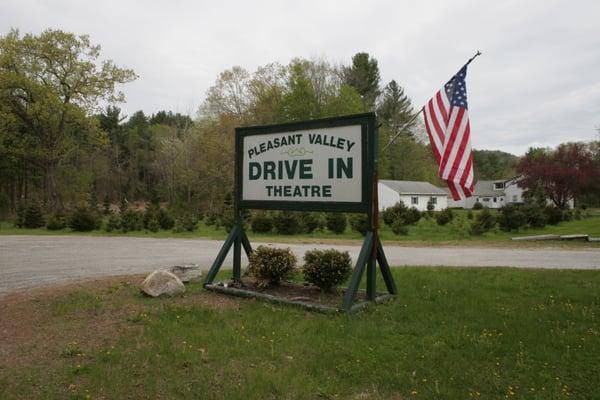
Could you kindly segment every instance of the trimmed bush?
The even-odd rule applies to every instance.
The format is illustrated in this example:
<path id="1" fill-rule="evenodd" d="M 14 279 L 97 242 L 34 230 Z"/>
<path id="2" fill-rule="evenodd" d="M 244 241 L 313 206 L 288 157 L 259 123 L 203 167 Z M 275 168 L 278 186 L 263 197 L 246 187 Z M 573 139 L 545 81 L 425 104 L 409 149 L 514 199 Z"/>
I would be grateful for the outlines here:
<path id="1" fill-rule="evenodd" d="M 290 248 L 282 249 L 260 246 L 252 252 L 249 257 L 249 261 L 248 274 L 256 279 L 257 286 L 265 288 L 271 286 L 277 286 L 292 273 L 296 266 L 297 260 Z"/>
<path id="2" fill-rule="evenodd" d="M 179 219 L 181 227 L 182 227 L 184 231 L 192 232 L 196 230 L 198 222 L 198 220 L 195 216 L 191 215 L 188 214 L 183 216 Z"/>
<path id="3" fill-rule="evenodd" d="M 303 232 L 307 233 L 311 233 L 315 231 L 320 225 L 320 221 L 319 214 L 314 213 L 310 212 L 302 212 L 300 215 L 300 221 L 301 227 Z"/>
<path id="4" fill-rule="evenodd" d="M 205 224 L 208 226 L 213 226 L 217 225 L 218 219 L 218 215 L 212 212 L 207 214 L 205 220 Z"/>
<path id="5" fill-rule="evenodd" d="M 324 292 L 330 292 L 336 286 L 346 281 L 350 274 L 352 268 L 350 256 L 348 252 L 341 252 L 334 249 L 324 250 L 316 250 L 307 251 L 304 256 L 303 274 L 306 281 L 319 287 Z"/>
<path id="6" fill-rule="evenodd" d="M 547 221 L 547 217 L 540 206 L 535 203 L 530 205 L 524 206 L 521 209 L 525 216 L 526 222 L 531 228 L 542 228 L 546 225 Z"/>
<path id="7" fill-rule="evenodd" d="M 94 230 L 97 226 L 98 223 L 96 214 L 91 208 L 87 207 L 78 207 L 71 215 L 69 222 L 69 226 L 72 230 L 81 232 L 90 231 Z"/>
<path id="8" fill-rule="evenodd" d="M 232 207 L 228 206 L 226 206 L 222 211 L 220 215 L 219 216 L 219 220 L 220 224 L 224 227 L 227 232 L 231 231 L 231 230 L 235 224 L 235 220 L 234 211 Z"/>
<path id="9" fill-rule="evenodd" d="M 252 217 L 251 226 L 252 231 L 256 233 L 267 233 L 272 231 L 273 227 L 273 222 L 270 216 L 267 213 L 261 212 L 257 213 Z"/>
<path id="10" fill-rule="evenodd" d="M 46 226 L 47 230 L 60 230 L 65 229 L 67 225 L 67 221 L 64 215 L 60 214 L 53 214 L 48 220 Z"/>
<path id="11" fill-rule="evenodd" d="M 24 211 L 23 218 L 22 226 L 25 228 L 37 228 L 44 227 L 45 223 L 43 215 L 40 207 L 37 203 L 31 202 L 33 203 L 28 204 Z"/>
<path id="12" fill-rule="evenodd" d="M 382 217 L 385 224 L 391 227 L 395 224 L 398 219 L 401 219 L 403 225 L 413 225 L 417 223 L 421 218 L 421 214 L 417 208 L 413 207 L 409 208 L 401 201 L 392 206 L 385 209 L 382 213 Z"/>
<path id="13" fill-rule="evenodd" d="M 469 233 L 472 235 L 480 235 L 493 229 L 496 224 L 496 219 L 494 215 L 490 211 L 488 208 L 486 208 L 476 215 L 475 219 L 471 225 Z"/>
<path id="14" fill-rule="evenodd" d="M 156 215 L 155 215 L 151 217 L 147 224 L 146 229 L 152 232 L 158 232 L 160 229 L 160 224 Z"/>
<path id="15" fill-rule="evenodd" d="M 409 208 L 406 213 L 403 217 L 405 223 L 409 225 L 413 225 L 417 223 L 421 218 L 421 214 L 417 208 L 413 207 Z"/>
<path id="16" fill-rule="evenodd" d="M 137 231 L 141 231 L 144 227 L 143 219 L 144 215 L 140 212 L 137 212 L 132 210 L 127 210 L 121 213 L 121 228 L 122 232 Z"/>
<path id="17" fill-rule="evenodd" d="M 544 214 L 546 215 L 547 219 L 547 223 L 551 225 L 556 225 L 562 221 L 563 219 L 563 213 L 561 209 L 555 206 L 546 206 L 544 209 Z"/>
<path id="18" fill-rule="evenodd" d="M 368 217 L 364 214 L 352 214 L 349 219 L 351 228 L 355 231 L 361 233 L 362 236 L 365 236 L 367 231 L 369 230 Z"/>
<path id="19" fill-rule="evenodd" d="M 119 216 L 114 213 L 110 213 L 110 214 L 109 218 L 105 227 L 105 231 L 107 232 L 111 232 L 117 230 L 121 228 L 121 221 L 119 217 Z"/>
<path id="20" fill-rule="evenodd" d="M 403 218 L 408 211 L 408 209 L 401 200 L 393 206 L 387 208 L 381 213 L 383 220 L 385 224 L 391 227 L 398 218 Z"/>
<path id="21" fill-rule="evenodd" d="M 442 211 L 436 214 L 435 218 L 438 225 L 443 226 L 447 224 L 454 219 L 454 215 L 450 208 L 447 208 Z"/>
<path id="22" fill-rule="evenodd" d="M 408 235 L 408 229 L 407 225 L 403 222 L 402 218 L 398 218 L 392 225 L 391 228 L 392 232 L 397 235 L 401 235 L 404 236 Z"/>
<path id="23" fill-rule="evenodd" d="M 22 228 L 24 227 L 24 219 L 26 206 L 23 202 L 19 202 L 17 205 L 16 214 L 16 218 L 14 223 L 15 227 Z"/>
<path id="24" fill-rule="evenodd" d="M 512 205 L 505 205 L 499 209 L 498 219 L 498 223 L 500 227 L 503 231 L 508 231 L 517 230 L 521 227 L 525 225 L 527 221 L 525 214 L 516 206 Z"/>
<path id="25" fill-rule="evenodd" d="M 484 208 L 483 204 L 480 202 L 478 201 L 474 203 L 473 208 L 475 210 L 480 210 Z"/>
<path id="26" fill-rule="evenodd" d="M 277 233 L 287 235 L 291 235 L 300 232 L 300 220 L 298 214 L 293 212 L 287 211 L 281 211 L 276 213 L 273 218 L 273 225 Z"/>
<path id="27" fill-rule="evenodd" d="M 159 224 L 161 229 L 165 230 L 169 230 L 173 228 L 175 222 L 174 219 L 167 210 L 160 208 L 158 211 L 157 216 Z"/>
<path id="28" fill-rule="evenodd" d="M 327 229 L 337 234 L 341 234 L 345 231 L 347 224 L 347 219 L 344 213 L 337 213 L 327 213 L 326 218 L 326 223 Z"/>

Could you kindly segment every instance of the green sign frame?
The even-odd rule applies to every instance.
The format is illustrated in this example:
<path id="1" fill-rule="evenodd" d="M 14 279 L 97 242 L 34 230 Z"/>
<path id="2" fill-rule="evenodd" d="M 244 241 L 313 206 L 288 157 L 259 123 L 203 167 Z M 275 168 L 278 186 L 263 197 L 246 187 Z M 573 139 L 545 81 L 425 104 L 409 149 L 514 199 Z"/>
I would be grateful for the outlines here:
<path id="1" fill-rule="evenodd" d="M 377 161 L 378 141 L 376 116 L 373 112 L 346 116 L 275 125 L 236 128 L 235 179 L 236 187 L 234 205 L 235 223 L 211 267 L 203 283 L 205 289 L 221 293 L 245 297 L 263 298 L 282 304 L 291 304 L 314 310 L 324 311 L 325 306 L 318 306 L 262 294 L 241 289 L 241 257 L 242 247 L 249 258 L 252 248 L 243 225 L 242 212 L 247 209 L 260 209 L 290 211 L 350 212 L 367 214 L 369 228 L 366 234 L 354 269 L 340 307 L 329 311 L 353 312 L 365 305 L 379 302 L 396 296 L 397 289 L 378 234 L 378 195 L 377 188 L 378 182 Z M 361 125 L 361 136 L 362 186 L 360 202 L 318 201 L 243 200 L 243 138 L 253 135 L 278 134 L 295 131 L 350 126 Z M 232 286 L 213 283 L 227 255 L 233 246 L 233 257 Z M 379 293 L 376 289 L 376 282 L 377 265 L 378 265 L 388 293 Z M 366 274 L 366 292 L 363 300 L 355 304 L 362 276 Z"/>
<path id="2" fill-rule="evenodd" d="M 236 207 L 240 209 L 255 209 L 304 211 L 341 212 L 369 213 L 373 206 L 373 173 L 376 156 L 375 152 L 376 148 L 375 144 L 376 118 L 374 113 L 360 114 L 331 118 L 274 125 L 246 127 L 236 128 L 235 157 L 235 167 Z M 275 200 L 243 200 L 243 161 L 244 157 L 243 144 L 244 138 L 255 135 L 278 134 L 297 131 L 349 126 L 356 125 L 361 125 L 362 198 L 360 202 L 287 201 Z"/>

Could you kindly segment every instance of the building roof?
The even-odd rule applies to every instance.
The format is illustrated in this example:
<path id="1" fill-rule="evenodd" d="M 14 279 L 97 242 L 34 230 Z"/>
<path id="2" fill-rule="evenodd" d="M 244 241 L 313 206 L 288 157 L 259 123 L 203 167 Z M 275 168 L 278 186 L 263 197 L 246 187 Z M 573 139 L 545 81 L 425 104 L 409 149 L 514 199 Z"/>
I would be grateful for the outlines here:
<path id="1" fill-rule="evenodd" d="M 476 182 L 474 191 L 473 195 L 481 197 L 496 197 L 505 195 L 505 188 L 501 189 L 494 189 L 494 183 L 505 183 L 510 182 L 513 178 L 506 180 L 481 180 Z M 447 188 L 442 189 L 450 196 L 450 190 Z"/>
<path id="2" fill-rule="evenodd" d="M 399 194 L 431 195 L 442 195 L 446 196 L 447 194 L 445 191 L 435 186 L 428 182 L 418 181 L 407 181 L 385 180 L 378 181 L 393 190 Z"/>
<path id="3" fill-rule="evenodd" d="M 475 189 L 473 194 L 477 196 L 491 197 L 498 196 L 504 196 L 504 188 L 499 190 L 494 190 L 494 183 L 499 182 L 505 182 L 502 180 L 481 180 L 476 182 Z"/>

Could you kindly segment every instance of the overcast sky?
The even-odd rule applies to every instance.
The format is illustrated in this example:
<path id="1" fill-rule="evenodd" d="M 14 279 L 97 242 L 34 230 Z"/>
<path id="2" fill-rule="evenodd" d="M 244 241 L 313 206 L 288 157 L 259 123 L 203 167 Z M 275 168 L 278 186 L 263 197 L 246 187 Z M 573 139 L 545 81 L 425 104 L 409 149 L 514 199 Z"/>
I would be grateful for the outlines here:
<path id="1" fill-rule="evenodd" d="M 324 58 L 333 63 L 349 63 L 353 53 L 366 51 L 378 59 L 383 85 L 393 78 L 403 86 L 417 109 L 478 49 L 484 53 L 469 68 L 467 83 L 473 147 L 480 149 L 499 149 L 521 155 L 529 146 L 552 146 L 565 141 L 597 139 L 600 125 L 600 1 L 410 1 L 295 1 L 112 1 L 9 0 L 0 3 L 0 30 L 3 35 L 11 28 L 37 33 L 49 27 L 90 35 L 92 42 L 102 45 L 102 56 L 135 70 L 140 79 L 123 87 L 128 102 L 121 106 L 128 115 L 141 108 L 146 114 L 165 109 L 194 115 L 206 92 L 221 71 L 238 64 L 251 72 L 257 67 L 275 61 L 286 65 L 293 57 Z"/>

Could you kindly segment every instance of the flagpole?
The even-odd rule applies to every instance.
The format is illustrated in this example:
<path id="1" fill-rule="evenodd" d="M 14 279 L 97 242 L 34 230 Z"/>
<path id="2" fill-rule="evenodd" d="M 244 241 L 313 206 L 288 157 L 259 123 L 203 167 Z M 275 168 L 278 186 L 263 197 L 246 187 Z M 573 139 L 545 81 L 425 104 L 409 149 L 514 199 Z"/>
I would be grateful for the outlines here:
<path id="1" fill-rule="evenodd" d="M 474 59 L 482 54 L 479 50 L 478 50 L 474 56 L 469 59 L 465 65 L 466 66 L 468 66 Z"/>
<path id="2" fill-rule="evenodd" d="M 384 152 L 404 130 L 410 126 L 418 116 L 419 115 L 423 112 L 423 108 L 421 108 L 396 134 L 391 138 L 381 151 L 382 152 Z M 466 64 L 463 67 L 463 68 L 467 66 L 476 58 L 482 54 L 478 49 L 476 53 L 476 54 L 468 60 Z"/>
<path id="3" fill-rule="evenodd" d="M 381 151 L 385 151 L 401 133 L 412 124 L 413 121 L 422 113 L 423 109 L 421 108 L 417 113 L 412 116 L 410 120 L 406 123 L 404 125 L 388 142 Z"/>

